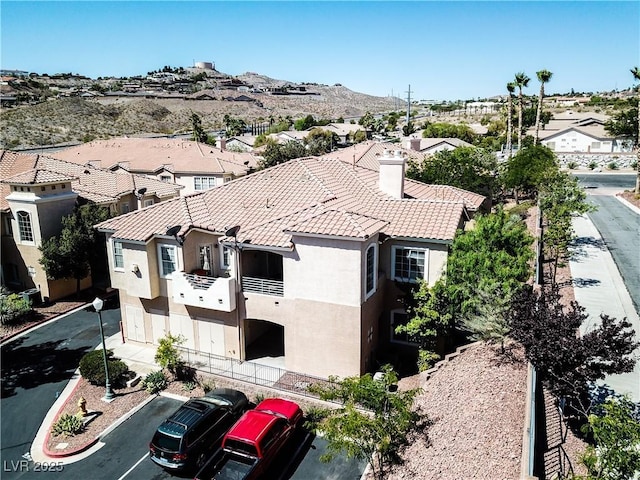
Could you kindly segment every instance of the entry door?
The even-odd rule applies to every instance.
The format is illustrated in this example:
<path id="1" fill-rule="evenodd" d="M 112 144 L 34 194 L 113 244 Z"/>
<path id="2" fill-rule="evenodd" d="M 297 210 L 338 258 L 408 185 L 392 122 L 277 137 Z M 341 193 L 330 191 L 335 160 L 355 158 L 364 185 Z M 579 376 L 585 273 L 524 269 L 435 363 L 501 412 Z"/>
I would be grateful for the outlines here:
<path id="1" fill-rule="evenodd" d="M 145 342 L 145 335 L 143 313 L 142 308 L 127 305 L 125 309 L 126 316 L 127 338 L 140 342 Z"/>
<path id="2" fill-rule="evenodd" d="M 223 322 L 201 319 L 197 319 L 196 322 L 199 335 L 199 349 L 200 351 L 217 355 L 225 356 L 224 330 Z"/>
<path id="3" fill-rule="evenodd" d="M 192 320 L 189 316 L 179 315 L 170 312 L 169 324 L 171 334 L 175 336 L 181 335 L 186 339 L 182 346 L 189 349 L 195 350 L 194 332 Z"/>

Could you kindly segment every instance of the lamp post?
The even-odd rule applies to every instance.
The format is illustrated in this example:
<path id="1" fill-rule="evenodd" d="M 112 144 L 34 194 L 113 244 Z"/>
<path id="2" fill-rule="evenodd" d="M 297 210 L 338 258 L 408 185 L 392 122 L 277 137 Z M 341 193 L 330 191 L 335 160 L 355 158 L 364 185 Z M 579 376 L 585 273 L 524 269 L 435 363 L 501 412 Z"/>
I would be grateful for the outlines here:
<path id="1" fill-rule="evenodd" d="M 104 305 L 104 301 L 97 296 L 92 303 L 94 308 L 98 314 L 100 331 L 101 340 L 102 344 L 104 365 L 105 371 L 106 386 L 106 391 L 105 396 L 101 399 L 108 402 L 114 400 L 115 396 L 110 383 L 108 366 L 107 353 L 105 344 L 105 340 L 102 321 L 101 315 L 101 311 Z"/>

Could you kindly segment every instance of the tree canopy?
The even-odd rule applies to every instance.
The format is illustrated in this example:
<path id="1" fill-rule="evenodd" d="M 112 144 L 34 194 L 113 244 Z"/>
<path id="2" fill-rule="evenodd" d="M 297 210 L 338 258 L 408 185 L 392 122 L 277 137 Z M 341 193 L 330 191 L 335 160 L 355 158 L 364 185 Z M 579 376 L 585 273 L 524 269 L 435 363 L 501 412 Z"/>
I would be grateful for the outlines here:
<path id="1" fill-rule="evenodd" d="M 459 147 L 452 150 L 443 150 L 425 157 L 422 162 L 410 161 L 407 170 L 407 177 L 416 180 L 429 184 L 449 185 L 491 197 L 495 189 L 496 185 L 497 159 L 492 153 L 475 147 Z"/>
<path id="2" fill-rule="evenodd" d="M 457 138 L 465 141 L 469 143 L 474 143 L 477 139 L 477 135 L 469 125 L 465 124 L 435 123 L 425 122 L 422 133 L 423 138 Z"/>
<path id="3" fill-rule="evenodd" d="M 521 149 L 511 158 L 507 161 L 502 172 L 501 178 L 505 187 L 513 189 L 517 200 L 519 191 L 536 194 L 543 181 L 550 175 L 558 170 L 558 163 L 554 153 L 550 149 L 545 146 L 538 145 Z"/>
<path id="4" fill-rule="evenodd" d="M 605 130 L 613 136 L 618 137 L 628 138 L 633 141 L 634 145 L 638 143 L 638 107 L 633 107 L 615 113 L 605 124 Z"/>

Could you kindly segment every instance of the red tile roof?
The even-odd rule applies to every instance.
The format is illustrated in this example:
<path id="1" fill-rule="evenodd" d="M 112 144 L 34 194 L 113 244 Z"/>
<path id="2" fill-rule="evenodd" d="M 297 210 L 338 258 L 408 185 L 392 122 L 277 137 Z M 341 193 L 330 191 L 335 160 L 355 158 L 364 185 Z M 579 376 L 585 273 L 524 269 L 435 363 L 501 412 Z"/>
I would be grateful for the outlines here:
<path id="1" fill-rule="evenodd" d="M 101 229 L 113 232 L 115 238 L 134 241 L 148 241 L 155 235 L 165 235 L 167 228 L 173 225 L 182 225 L 181 236 L 193 228 L 200 228 L 223 235 L 226 230 L 235 225 L 240 225 L 237 241 L 258 245 L 291 248 L 291 236 L 297 232 L 303 233 L 362 238 L 380 231 L 392 236 L 447 241 L 451 241 L 461 224 L 465 210 L 465 199 L 463 194 L 453 195 L 446 199 L 434 197 L 426 186 L 420 191 L 418 182 L 409 187 L 416 192 L 415 198 L 394 199 L 378 190 L 378 172 L 336 160 L 312 157 L 293 160 L 213 188 L 207 191 L 168 201 L 106 221 L 99 225 Z"/>

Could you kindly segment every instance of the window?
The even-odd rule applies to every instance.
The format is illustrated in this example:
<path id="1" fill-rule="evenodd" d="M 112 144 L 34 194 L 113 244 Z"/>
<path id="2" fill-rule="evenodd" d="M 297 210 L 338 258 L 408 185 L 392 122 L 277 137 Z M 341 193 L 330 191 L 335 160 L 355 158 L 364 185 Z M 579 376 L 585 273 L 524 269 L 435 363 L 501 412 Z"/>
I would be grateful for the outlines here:
<path id="1" fill-rule="evenodd" d="M 398 281 L 405 282 L 415 282 L 425 278 L 426 264 L 426 249 L 395 246 L 393 247 L 392 264 L 393 278 Z"/>
<path id="2" fill-rule="evenodd" d="M 591 148 L 594 149 L 600 149 L 601 147 L 601 143 L 597 141 L 595 141 L 591 143 Z"/>
<path id="3" fill-rule="evenodd" d="M 143 207 L 148 207 L 153 205 L 154 204 L 154 200 L 152 199 L 145 199 L 143 203 Z"/>
<path id="4" fill-rule="evenodd" d="M 114 268 L 119 269 L 124 269 L 124 260 L 122 242 L 118 241 L 113 241 Z"/>
<path id="5" fill-rule="evenodd" d="M 209 189 L 215 186 L 215 177 L 194 177 L 194 188 L 196 191 L 205 190 Z"/>
<path id="6" fill-rule="evenodd" d="M 223 182 L 226 183 L 227 183 L 233 180 L 233 177 L 229 176 L 225 176 L 227 177 L 224 177 Z"/>
<path id="7" fill-rule="evenodd" d="M 402 325 L 406 325 L 408 321 L 408 315 L 402 310 L 391 310 L 390 331 L 390 341 L 396 343 L 412 344 L 410 343 L 407 333 L 396 333 L 396 327 Z"/>
<path id="8" fill-rule="evenodd" d="M 368 248 L 366 252 L 366 266 L 365 293 L 367 298 L 373 293 L 376 287 L 376 253 L 375 244 L 371 244 Z"/>
<path id="9" fill-rule="evenodd" d="M 121 204 L 121 212 L 122 214 L 129 213 L 130 209 L 130 207 L 129 203 L 125 203 Z"/>
<path id="10" fill-rule="evenodd" d="M 229 247 L 221 245 L 221 268 L 226 270 L 230 269 L 231 265 L 231 255 L 232 249 Z"/>
<path id="11" fill-rule="evenodd" d="M 212 268 L 211 267 L 211 245 L 200 245 L 199 248 L 198 257 L 199 265 L 201 269 L 207 272 L 211 272 Z"/>
<path id="12" fill-rule="evenodd" d="M 157 248 L 159 248 L 160 268 L 160 272 L 161 276 L 165 278 L 171 275 L 175 271 L 177 270 L 177 250 L 175 246 L 169 245 L 161 245 Z"/>
<path id="13" fill-rule="evenodd" d="M 171 176 L 167 175 L 160 175 L 160 180 L 164 182 L 170 183 L 171 181 Z"/>
<path id="14" fill-rule="evenodd" d="M 34 240 L 31 222 L 30 215 L 27 211 L 17 211 L 17 218 L 19 229 L 20 241 L 25 242 L 33 242 Z"/>

